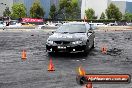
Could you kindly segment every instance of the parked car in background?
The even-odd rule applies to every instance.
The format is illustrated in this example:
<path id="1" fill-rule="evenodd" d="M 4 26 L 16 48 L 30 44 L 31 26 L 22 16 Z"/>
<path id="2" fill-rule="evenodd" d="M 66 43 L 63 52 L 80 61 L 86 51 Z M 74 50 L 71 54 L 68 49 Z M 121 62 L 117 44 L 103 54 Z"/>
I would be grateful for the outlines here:
<path id="1" fill-rule="evenodd" d="M 132 23 L 128 23 L 125 25 L 129 26 L 132 26 Z"/>
<path id="2" fill-rule="evenodd" d="M 120 26 L 127 26 L 127 22 L 117 22 L 117 25 Z"/>
<path id="3" fill-rule="evenodd" d="M 11 28 L 14 27 L 20 27 L 21 25 L 22 24 L 17 22 L 19 21 L 15 20 L 8 21 L 10 20 L 6 21 L 4 21 L 2 25 L 4 25 L 4 27 L 8 27 L 6 28 L 11 27 Z"/>
<path id="4" fill-rule="evenodd" d="M 4 28 L 2 27 L 6 26 L 3 21 L 0 21 L 0 28 Z"/>
<path id="5" fill-rule="evenodd" d="M 37 25 L 35 29 L 45 29 L 46 25 L 46 24 L 42 25 Z"/>
<path id="6" fill-rule="evenodd" d="M 55 26 L 59 26 L 58 27 L 62 25 L 62 23 L 55 23 Z"/>
<path id="7" fill-rule="evenodd" d="M 94 23 L 89 23 L 91 29 L 93 30 L 97 29 L 97 25 L 93 24 Z"/>
<path id="8" fill-rule="evenodd" d="M 95 27 L 96 28 L 101 27 L 103 27 L 108 26 L 103 23 L 88 23 L 91 25 Z"/>
<path id="9" fill-rule="evenodd" d="M 21 23 L 18 22 L 17 20 L 12 20 L 9 22 L 9 25 L 6 25 L 10 27 L 20 27 L 21 26 Z M 7 23 L 8 23 L 8 22 Z"/>
<path id="10" fill-rule="evenodd" d="M 24 22 L 21 22 L 22 26 L 27 27 L 34 26 L 36 25 Z"/>
<path id="11" fill-rule="evenodd" d="M 119 24 L 115 23 L 109 23 L 108 26 L 117 26 Z"/>

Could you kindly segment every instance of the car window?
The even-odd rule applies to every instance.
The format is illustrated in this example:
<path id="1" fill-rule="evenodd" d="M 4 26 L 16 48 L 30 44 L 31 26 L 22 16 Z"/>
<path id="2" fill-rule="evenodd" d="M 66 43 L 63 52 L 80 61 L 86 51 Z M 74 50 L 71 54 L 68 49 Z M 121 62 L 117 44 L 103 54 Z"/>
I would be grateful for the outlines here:
<path id="1" fill-rule="evenodd" d="M 89 30 L 90 29 L 90 25 L 88 24 L 86 24 L 86 29 Z"/>
<path id="2" fill-rule="evenodd" d="M 82 33 L 86 32 L 86 28 L 85 24 L 64 24 L 66 25 L 62 25 L 62 26 L 58 28 L 56 32 L 63 33 Z"/>
<path id="3" fill-rule="evenodd" d="M 10 25 L 15 25 L 17 23 L 13 21 L 12 22 L 11 20 Z"/>

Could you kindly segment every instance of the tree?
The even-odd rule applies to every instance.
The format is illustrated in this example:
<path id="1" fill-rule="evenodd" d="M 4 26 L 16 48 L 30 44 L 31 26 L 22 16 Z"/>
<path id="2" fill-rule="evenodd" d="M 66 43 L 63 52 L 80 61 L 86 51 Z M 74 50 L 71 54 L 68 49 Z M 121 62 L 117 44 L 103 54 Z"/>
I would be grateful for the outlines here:
<path id="1" fill-rule="evenodd" d="M 50 7 L 50 13 L 49 14 L 51 19 L 55 19 L 56 9 L 56 8 L 54 4 Z"/>
<path id="2" fill-rule="evenodd" d="M 9 9 L 9 7 L 6 7 L 5 12 L 4 10 L 3 14 L 4 17 L 8 17 L 12 14 L 11 13 Z"/>
<path id="3" fill-rule="evenodd" d="M 59 8 L 60 6 L 58 13 L 59 11 L 59 15 L 60 13 L 62 17 L 64 19 L 74 19 L 78 18 L 78 17 L 80 14 L 80 10 L 78 4 L 78 0 L 60 0 L 59 4 Z"/>
<path id="4" fill-rule="evenodd" d="M 72 13 L 70 15 L 72 16 L 70 17 L 76 19 L 81 17 L 80 12 L 81 14 L 81 10 L 79 9 L 78 0 L 73 0 L 71 1 L 71 5 L 72 9 L 71 7 Z"/>
<path id="5" fill-rule="evenodd" d="M 90 9 L 85 10 L 85 12 L 87 19 L 91 19 L 90 20 L 95 18 L 95 12 L 92 8 L 88 8 Z"/>
<path id="6" fill-rule="evenodd" d="M 103 11 L 100 17 L 100 19 L 105 19 L 105 15 Z"/>
<path id="7" fill-rule="evenodd" d="M 131 22 L 132 20 L 132 13 L 130 13 L 126 12 L 123 17 L 123 19 L 129 22 Z"/>
<path id="8" fill-rule="evenodd" d="M 19 3 L 17 3 L 13 5 L 12 8 L 12 12 L 11 17 L 16 19 L 17 18 L 21 18 L 26 16 L 26 9 L 24 5 L 25 4 Z"/>
<path id="9" fill-rule="evenodd" d="M 119 20 L 123 19 L 122 18 L 122 14 L 119 10 L 119 8 L 115 6 L 115 5 L 111 3 L 106 10 L 106 14 L 108 19 Z"/>
<path id="10" fill-rule="evenodd" d="M 45 11 L 44 13 L 44 9 L 40 6 L 40 2 L 39 1 L 35 1 L 30 9 L 30 16 L 33 18 L 40 18 L 44 17 Z"/>
<path id="11" fill-rule="evenodd" d="M 60 6 L 59 10 L 59 14 L 63 16 L 62 17 L 63 19 L 67 19 L 68 15 L 67 17 L 67 14 L 71 13 L 71 8 L 70 10 L 71 6 L 71 5 L 69 1 L 67 0 L 60 0 L 59 3 L 59 8 Z"/>

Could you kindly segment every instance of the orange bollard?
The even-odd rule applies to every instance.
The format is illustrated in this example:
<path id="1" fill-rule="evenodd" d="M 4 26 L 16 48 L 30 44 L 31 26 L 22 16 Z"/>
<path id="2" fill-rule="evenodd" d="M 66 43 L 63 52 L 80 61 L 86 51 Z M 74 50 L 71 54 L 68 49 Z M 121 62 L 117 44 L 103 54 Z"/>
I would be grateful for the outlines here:
<path id="1" fill-rule="evenodd" d="M 52 59 L 51 58 L 48 66 L 48 71 L 53 72 L 51 71 L 55 71 L 53 61 L 52 63 Z"/>
<path id="2" fill-rule="evenodd" d="M 27 58 L 26 51 L 24 49 L 22 52 L 22 57 L 21 58 L 22 60 L 26 60 Z"/>
<path id="3" fill-rule="evenodd" d="M 101 52 L 104 54 L 108 53 L 107 52 L 107 49 L 105 45 L 101 48 Z"/>
<path id="4" fill-rule="evenodd" d="M 93 88 L 92 83 L 93 82 L 88 82 L 90 83 L 86 84 L 86 88 Z"/>

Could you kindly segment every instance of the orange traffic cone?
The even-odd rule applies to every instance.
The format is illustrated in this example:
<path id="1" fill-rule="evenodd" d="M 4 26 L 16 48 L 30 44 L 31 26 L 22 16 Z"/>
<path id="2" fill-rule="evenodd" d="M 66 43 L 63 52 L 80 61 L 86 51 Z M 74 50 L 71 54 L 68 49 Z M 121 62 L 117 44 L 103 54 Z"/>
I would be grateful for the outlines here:
<path id="1" fill-rule="evenodd" d="M 54 66 L 53 62 L 52 64 L 52 60 L 51 58 L 48 66 L 48 71 L 51 71 L 49 72 L 54 71 L 55 71 Z"/>
<path id="2" fill-rule="evenodd" d="M 93 88 L 92 83 L 93 82 L 88 82 L 90 83 L 86 84 L 86 88 Z"/>
<path id="3" fill-rule="evenodd" d="M 26 52 L 24 49 L 22 52 L 22 57 L 21 58 L 22 60 L 26 60 L 27 59 L 26 55 L 27 57 Z"/>
<path id="4" fill-rule="evenodd" d="M 105 54 L 107 53 L 107 49 L 105 45 L 101 48 L 102 53 Z"/>
<path id="5" fill-rule="evenodd" d="M 87 18 L 88 17 L 84 16 L 84 22 L 86 22 Z"/>

